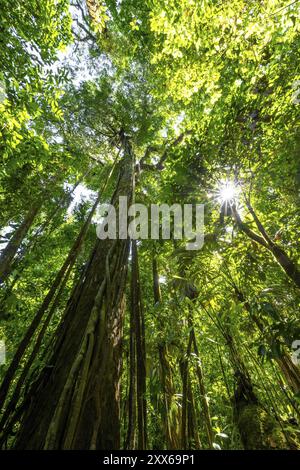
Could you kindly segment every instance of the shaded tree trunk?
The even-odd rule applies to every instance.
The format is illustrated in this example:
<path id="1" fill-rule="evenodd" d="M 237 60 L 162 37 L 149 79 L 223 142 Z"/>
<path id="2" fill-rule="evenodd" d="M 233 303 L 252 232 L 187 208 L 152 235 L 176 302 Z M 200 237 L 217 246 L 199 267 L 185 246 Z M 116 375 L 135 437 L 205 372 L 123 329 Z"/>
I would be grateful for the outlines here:
<path id="1" fill-rule="evenodd" d="M 213 444 L 214 436 L 211 419 L 210 412 L 206 396 L 206 392 L 202 368 L 200 360 L 199 352 L 194 329 L 193 326 L 190 333 L 192 340 L 195 355 L 197 360 L 196 365 L 196 372 L 198 380 L 200 393 L 201 407 L 203 412 L 205 428 L 209 446 L 211 448 L 213 448 Z"/>
<path id="2" fill-rule="evenodd" d="M 192 388 L 190 377 L 188 377 L 188 388 L 187 392 L 188 402 L 188 414 L 187 412 L 188 418 L 188 449 L 191 450 L 195 449 L 198 450 L 202 448 L 198 429 L 198 425 L 196 412 L 195 405 L 194 394 Z"/>
<path id="3" fill-rule="evenodd" d="M 54 297 L 67 272 L 74 264 L 76 260 L 83 242 L 92 218 L 98 204 L 99 204 L 100 195 L 95 202 L 71 249 L 66 259 L 58 273 L 57 273 L 53 282 L 43 302 L 32 321 L 19 345 L 7 370 L 0 388 L 0 408 L 2 408 L 5 402 L 10 385 L 19 366 L 24 354 L 39 326 L 45 314 L 49 308 Z"/>
<path id="4" fill-rule="evenodd" d="M 239 354 L 232 336 L 227 327 L 224 333 L 230 354 L 230 358 L 234 371 L 236 385 L 233 400 L 235 421 L 240 434 L 243 445 L 246 451 L 247 450 L 289 449 L 289 445 L 279 423 L 276 418 L 269 414 L 259 401 L 254 391 L 250 376 L 242 359 Z"/>
<path id="5" fill-rule="evenodd" d="M 15 231 L 7 245 L 0 255 L 0 282 L 2 282 L 7 278 L 11 271 L 13 259 L 21 246 L 22 243 L 29 231 L 33 223 L 35 218 L 41 207 L 41 203 L 36 203 L 29 210 L 23 220 L 19 226 Z"/>
<path id="6" fill-rule="evenodd" d="M 135 449 L 136 425 L 136 342 L 135 333 L 136 329 L 135 324 L 135 313 L 132 305 L 131 304 L 130 315 L 130 329 L 129 364 L 129 383 L 128 406 L 128 425 L 126 438 L 125 445 L 125 449 Z M 132 297 L 131 300 L 132 303 Z"/>
<path id="7" fill-rule="evenodd" d="M 180 363 L 180 369 L 182 380 L 182 410 L 181 419 L 181 441 L 182 449 L 186 451 L 188 444 L 188 398 L 189 376 L 189 359 L 191 352 L 192 342 L 192 338 L 190 334 L 189 336 L 188 344 L 186 354 L 182 359 Z"/>
<path id="8" fill-rule="evenodd" d="M 235 372 L 236 382 L 236 386 L 234 398 L 235 419 L 241 438 L 245 450 L 260 450 L 283 449 L 288 449 L 289 446 L 277 420 L 266 411 L 259 402 L 253 390 L 253 387 L 248 377 L 238 371 Z"/>
<path id="9" fill-rule="evenodd" d="M 204 426 L 207 437 L 209 447 L 213 448 L 214 435 L 212 425 L 208 403 L 202 367 L 201 360 L 197 343 L 193 321 L 193 314 L 192 305 L 190 305 L 189 315 L 188 320 L 190 331 L 190 339 L 196 361 L 195 368 L 199 386 L 200 398 L 204 421 Z M 189 298 L 193 303 L 199 294 L 197 289 L 192 284 L 188 283 L 185 286 L 185 296 Z"/>
<path id="10" fill-rule="evenodd" d="M 177 410 L 175 413 L 174 400 L 175 392 L 173 380 L 173 372 L 170 364 L 167 344 L 164 342 L 158 345 L 160 369 L 160 376 L 163 395 L 163 402 L 166 413 L 161 415 L 166 441 L 167 450 L 173 450 L 180 449 L 180 416 Z M 161 303 L 161 294 L 157 261 L 156 257 L 154 255 L 152 262 L 153 286 L 154 305 Z M 160 327 L 163 328 L 162 322 L 160 322 Z"/>
<path id="11" fill-rule="evenodd" d="M 158 350 L 159 348 L 160 376 L 163 395 L 163 401 L 165 410 L 165 414 L 161 416 L 165 434 L 167 447 L 168 450 L 175 450 L 181 448 L 180 439 L 180 414 L 174 401 L 175 393 L 172 369 L 169 359 L 168 349 L 165 343 L 159 345 Z"/>
<path id="12" fill-rule="evenodd" d="M 200 449 L 202 448 L 198 430 L 198 425 L 195 407 L 194 395 L 193 393 L 190 374 L 188 356 L 182 360 L 180 364 L 180 369 L 182 380 L 183 389 L 182 396 L 182 444 L 181 449 L 185 450 Z M 188 347 L 189 349 L 190 341 Z"/>
<path id="13" fill-rule="evenodd" d="M 15 448 L 20 449 L 118 449 L 120 445 L 120 426 L 119 419 L 122 330 L 125 303 L 124 297 L 129 249 L 129 239 L 97 240 L 88 264 L 70 299 L 62 322 L 56 334 L 57 338 L 48 364 L 32 387 L 27 398 L 28 405 L 16 441 Z M 130 205 L 133 188 L 133 156 L 131 146 L 127 137 L 121 132 L 120 137 L 124 153 L 120 166 L 120 174 L 115 193 L 111 203 L 118 208 L 118 195 L 127 196 Z"/>
<path id="14" fill-rule="evenodd" d="M 132 337 L 135 341 L 135 353 L 133 356 L 137 364 L 131 366 L 134 368 L 136 375 L 136 388 L 137 410 L 138 438 L 138 449 L 142 450 L 146 449 L 147 443 L 147 419 L 146 396 L 146 360 L 145 337 L 144 315 L 141 296 L 139 270 L 138 255 L 136 240 L 132 240 L 132 262 L 131 285 L 131 307 L 133 323 L 131 325 L 132 333 Z"/>

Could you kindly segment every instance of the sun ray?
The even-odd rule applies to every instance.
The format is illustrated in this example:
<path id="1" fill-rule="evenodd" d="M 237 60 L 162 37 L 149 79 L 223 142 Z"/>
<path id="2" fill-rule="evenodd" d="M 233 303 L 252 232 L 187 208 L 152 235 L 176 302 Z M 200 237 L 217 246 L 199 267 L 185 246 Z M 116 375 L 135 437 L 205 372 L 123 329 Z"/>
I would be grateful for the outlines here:
<path id="1" fill-rule="evenodd" d="M 238 195 L 238 188 L 236 184 L 232 181 L 228 180 L 221 180 L 218 186 L 218 188 L 216 192 L 216 199 L 217 199 L 219 203 L 223 204 L 230 205 L 237 199 Z"/>

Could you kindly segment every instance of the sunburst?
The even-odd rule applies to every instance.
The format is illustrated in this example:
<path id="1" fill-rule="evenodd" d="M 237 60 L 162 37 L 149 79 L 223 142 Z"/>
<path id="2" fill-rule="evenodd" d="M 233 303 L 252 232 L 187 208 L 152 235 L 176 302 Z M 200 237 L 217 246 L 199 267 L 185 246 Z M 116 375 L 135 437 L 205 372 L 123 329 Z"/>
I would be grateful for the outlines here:
<path id="1" fill-rule="evenodd" d="M 234 202 L 238 195 L 238 187 L 232 181 L 228 180 L 222 180 L 219 185 L 218 190 L 217 188 L 216 195 L 217 199 L 221 204 L 226 203 L 232 204 Z"/>

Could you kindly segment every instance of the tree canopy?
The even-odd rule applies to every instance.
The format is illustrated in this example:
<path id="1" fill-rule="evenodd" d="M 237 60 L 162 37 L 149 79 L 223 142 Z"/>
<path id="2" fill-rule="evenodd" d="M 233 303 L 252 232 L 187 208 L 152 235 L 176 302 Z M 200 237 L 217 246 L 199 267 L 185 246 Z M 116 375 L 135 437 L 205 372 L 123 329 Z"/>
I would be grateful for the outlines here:
<path id="1" fill-rule="evenodd" d="M 299 208 L 300 186 L 300 62 L 300 3 L 278 0 L 249 1 L 237 0 L 85 0 L 15 0 L 13 7 L 5 0 L 0 0 L 0 346 L 3 358 L 0 364 L 0 448 L 5 449 L 123 449 L 127 450 L 274 449 L 299 449 L 300 407 L 300 323 Z M 187 238 L 176 239 L 174 222 L 168 239 L 98 239 L 96 228 L 104 215 L 99 205 L 111 203 L 120 214 L 119 196 L 127 196 L 128 205 L 204 205 L 204 243 L 200 250 L 186 250 Z"/>

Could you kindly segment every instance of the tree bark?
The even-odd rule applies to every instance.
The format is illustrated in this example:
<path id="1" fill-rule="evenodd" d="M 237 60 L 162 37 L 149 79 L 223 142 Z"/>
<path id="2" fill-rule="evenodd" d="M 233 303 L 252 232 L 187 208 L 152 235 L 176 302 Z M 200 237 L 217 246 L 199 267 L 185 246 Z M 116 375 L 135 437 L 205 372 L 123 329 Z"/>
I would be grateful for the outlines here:
<path id="1" fill-rule="evenodd" d="M 192 388 L 190 377 L 188 377 L 188 387 L 187 391 L 188 403 L 188 410 L 187 414 L 188 420 L 188 450 L 194 450 L 194 449 L 198 450 L 202 448 L 198 429 L 198 425 L 196 412 L 195 405 L 194 394 Z"/>
<path id="2" fill-rule="evenodd" d="M 23 241 L 28 233 L 33 223 L 35 218 L 41 207 L 41 203 L 36 203 L 29 210 L 23 220 L 19 226 L 15 231 L 10 240 L 5 248 L 2 252 L 0 258 L 0 282 L 4 282 L 9 275 L 11 271 L 12 265 L 13 260 Z"/>
<path id="3" fill-rule="evenodd" d="M 233 400 L 234 408 L 234 417 L 245 450 L 257 450 L 286 449 L 290 448 L 279 422 L 271 415 L 266 410 L 259 401 L 254 391 L 250 376 L 244 363 L 238 351 L 228 326 L 227 326 L 224 334 L 230 354 L 230 359 L 233 367 L 236 384 Z"/>
<path id="4" fill-rule="evenodd" d="M 179 430 L 180 424 L 180 418 L 179 413 L 175 412 L 173 405 L 174 401 L 175 392 L 173 380 L 173 373 L 169 358 L 168 348 L 166 342 L 163 342 L 158 345 L 160 371 L 160 375 L 163 397 L 163 402 L 165 410 L 165 415 L 161 414 L 161 418 L 163 425 L 167 449 L 172 450 L 180 449 L 180 434 Z M 154 304 L 157 305 L 162 301 L 159 280 L 159 275 L 157 261 L 156 257 L 154 255 L 152 262 L 153 286 L 153 290 Z M 160 320 L 160 327 L 163 328 L 163 324 Z"/>
<path id="5" fill-rule="evenodd" d="M 88 264 L 67 306 L 62 323 L 57 332 L 57 338 L 48 366 L 41 372 L 40 376 L 29 392 L 27 410 L 24 415 L 15 445 L 15 449 L 118 449 L 120 445 L 120 426 L 119 419 L 121 362 L 122 352 L 122 328 L 125 304 L 124 297 L 129 249 L 129 238 L 114 240 L 97 240 Z M 119 134 L 124 152 L 120 165 L 120 174 L 116 190 L 111 203 L 118 208 L 118 196 L 123 195 L 128 196 L 128 205 L 132 200 L 134 160 L 130 142 L 123 132 Z"/>
<path id="6" fill-rule="evenodd" d="M 180 415 L 177 409 L 175 412 L 174 403 L 175 391 L 174 386 L 172 368 L 170 364 L 167 345 L 164 343 L 158 346 L 159 351 L 160 375 L 163 397 L 163 401 L 165 410 L 165 414 L 161 414 L 162 423 L 166 440 L 167 450 L 177 450 L 181 448 L 179 427 L 180 429 Z"/>
<path id="7" fill-rule="evenodd" d="M 34 335 L 39 327 L 41 322 L 51 303 L 70 265 L 74 265 L 94 213 L 99 202 L 99 196 L 94 204 L 71 249 L 65 261 L 56 276 L 45 298 L 28 328 L 16 351 L 12 360 L 7 370 L 0 388 L 0 409 L 2 408 L 6 399 L 9 388 L 16 371 L 19 366 L 24 354 Z"/>
<path id="8" fill-rule="evenodd" d="M 190 333 L 192 337 L 192 341 L 194 349 L 195 354 L 197 359 L 196 368 L 196 372 L 198 380 L 199 386 L 201 405 L 203 412 L 206 433 L 208 441 L 209 447 L 213 449 L 213 444 L 214 436 L 211 419 L 210 412 L 206 396 L 206 392 L 202 368 L 200 361 L 199 351 L 196 339 L 194 328 L 192 328 Z"/>
<path id="9" fill-rule="evenodd" d="M 126 440 L 125 445 L 125 449 L 135 449 L 136 419 L 136 341 L 135 334 L 136 330 L 135 323 L 135 313 L 132 305 L 131 304 L 130 315 L 130 329 L 129 364 L 129 385 L 128 408 L 128 423 Z M 132 297 L 131 300 L 132 303 Z"/>
<path id="10" fill-rule="evenodd" d="M 189 360 L 191 352 L 192 342 L 192 338 L 190 334 L 189 337 L 188 344 L 185 357 L 183 357 L 180 364 L 180 368 L 182 380 L 182 412 L 181 419 L 182 417 L 181 424 L 181 441 L 182 449 L 185 450 L 187 449 L 188 441 L 188 395 L 189 373 Z"/>
<path id="11" fill-rule="evenodd" d="M 136 386 L 137 408 L 138 436 L 138 449 L 142 450 L 146 449 L 147 443 L 147 419 L 146 396 L 146 356 L 145 343 L 144 316 L 141 295 L 139 273 L 138 254 L 136 240 L 132 240 L 132 267 L 131 290 L 131 307 L 134 317 L 134 322 L 136 346 Z"/>

